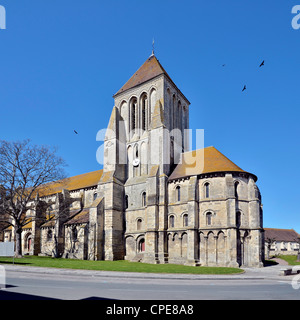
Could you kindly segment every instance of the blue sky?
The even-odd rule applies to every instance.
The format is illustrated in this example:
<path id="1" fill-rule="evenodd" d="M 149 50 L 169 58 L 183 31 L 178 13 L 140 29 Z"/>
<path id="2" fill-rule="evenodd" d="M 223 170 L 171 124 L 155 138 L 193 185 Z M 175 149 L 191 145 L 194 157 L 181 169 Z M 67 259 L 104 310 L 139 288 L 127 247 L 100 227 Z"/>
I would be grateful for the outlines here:
<path id="1" fill-rule="evenodd" d="M 264 206 L 264 227 L 293 228 L 300 233 L 299 194 L 299 112 L 300 30 L 294 30 L 291 25 L 293 5 L 300 5 L 300 0 L 259 1 L 255 0 L 229 1 L 128 0 L 116 1 L 88 0 L 84 1 L 56 0 L 0 0 L 6 10 L 7 30 L 0 30 L 0 104 L 1 116 L 0 139 L 17 140 L 29 138 L 36 144 L 45 144 L 58 147 L 59 153 L 68 163 L 67 174 L 71 176 L 99 169 L 100 165 L 96 162 L 96 152 L 101 143 L 96 141 L 97 131 L 106 127 L 114 102 L 112 97 L 151 54 L 153 36 L 155 40 L 155 54 L 173 80 L 190 101 L 190 128 L 205 130 L 205 146 L 214 146 L 243 169 L 257 175 Z M 266 60 L 263 68 L 258 67 L 262 60 Z M 78 131 L 78 136 L 73 133 L 74 129 Z M 244 84 L 248 89 L 242 92 Z"/>

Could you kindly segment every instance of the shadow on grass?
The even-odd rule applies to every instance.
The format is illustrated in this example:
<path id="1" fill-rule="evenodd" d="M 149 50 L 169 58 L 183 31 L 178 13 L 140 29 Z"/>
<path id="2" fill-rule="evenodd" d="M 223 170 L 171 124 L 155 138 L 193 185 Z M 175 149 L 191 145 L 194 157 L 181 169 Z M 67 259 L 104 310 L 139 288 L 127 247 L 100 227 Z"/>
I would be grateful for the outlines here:
<path id="1" fill-rule="evenodd" d="M 32 264 L 28 262 L 24 262 L 14 261 L 16 262 L 10 261 L 4 261 L 0 260 L 0 264 L 7 264 L 14 265 L 12 264 L 17 265 L 30 265 Z"/>

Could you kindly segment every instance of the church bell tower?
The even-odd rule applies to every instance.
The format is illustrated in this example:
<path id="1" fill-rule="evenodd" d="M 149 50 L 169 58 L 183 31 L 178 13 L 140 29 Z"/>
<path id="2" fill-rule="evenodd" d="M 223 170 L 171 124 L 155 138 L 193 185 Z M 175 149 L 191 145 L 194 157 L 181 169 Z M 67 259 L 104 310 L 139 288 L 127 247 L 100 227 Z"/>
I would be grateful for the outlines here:
<path id="1" fill-rule="evenodd" d="M 166 232 L 158 231 L 166 228 L 168 200 L 167 191 L 167 179 L 173 169 L 174 164 L 178 163 L 181 153 L 188 149 L 188 136 L 184 134 L 184 130 L 189 128 L 189 102 L 173 82 L 153 53 L 114 96 L 115 105 L 111 115 L 104 143 L 104 158 L 103 175 L 99 183 L 99 192 L 104 199 L 105 259 L 112 260 L 123 258 L 133 260 L 142 255 L 143 261 L 153 263 L 163 263 L 166 255 Z"/>
<path id="2" fill-rule="evenodd" d="M 120 120 L 124 122 L 125 137 L 126 143 L 127 162 L 126 179 L 138 176 L 147 175 L 150 171 L 152 166 L 159 165 L 159 173 L 169 175 L 174 163 L 179 161 L 180 154 L 189 148 L 187 131 L 184 130 L 189 128 L 189 107 L 190 103 L 173 82 L 154 54 L 154 52 L 124 85 L 114 96 L 115 104 L 120 116 Z"/>

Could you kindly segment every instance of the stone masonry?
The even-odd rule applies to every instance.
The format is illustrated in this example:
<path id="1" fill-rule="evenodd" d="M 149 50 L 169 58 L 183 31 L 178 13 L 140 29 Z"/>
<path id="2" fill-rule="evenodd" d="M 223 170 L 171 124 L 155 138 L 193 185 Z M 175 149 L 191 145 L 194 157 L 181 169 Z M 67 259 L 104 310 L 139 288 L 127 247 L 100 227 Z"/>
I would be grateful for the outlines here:
<path id="1" fill-rule="evenodd" d="M 44 191 L 39 194 L 39 201 L 53 204 L 49 212 L 31 212 L 30 216 L 32 220 L 24 232 L 23 249 L 30 254 L 53 255 L 69 258 L 101 260 L 118 260 L 122 259 L 152 263 L 172 263 L 190 265 L 239 267 L 243 266 L 260 267 L 264 258 L 261 195 L 256 184 L 257 176 L 243 170 L 213 147 L 190 151 L 188 143 L 189 115 L 190 102 L 176 86 L 153 53 L 138 70 L 114 96 L 114 104 L 108 126 L 104 144 L 103 170 L 70 178 L 53 187 L 45 186 Z M 10 236 L 11 230 L 7 229 L 6 238 Z"/>

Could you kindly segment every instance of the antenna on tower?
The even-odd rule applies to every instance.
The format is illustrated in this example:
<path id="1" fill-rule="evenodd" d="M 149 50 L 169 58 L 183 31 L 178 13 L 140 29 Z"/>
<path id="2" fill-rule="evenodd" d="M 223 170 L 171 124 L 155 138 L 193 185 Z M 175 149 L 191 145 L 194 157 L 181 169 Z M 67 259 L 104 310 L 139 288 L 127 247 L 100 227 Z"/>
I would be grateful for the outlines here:
<path id="1" fill-rule="evenodd" d="M 154 56 L 154 46 L 155 42 L 153 37 L 152 46 L 152 55 L 150 56 Z"/>

